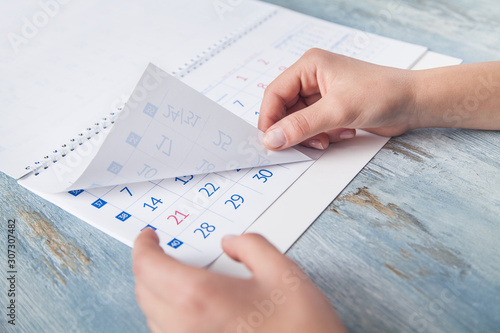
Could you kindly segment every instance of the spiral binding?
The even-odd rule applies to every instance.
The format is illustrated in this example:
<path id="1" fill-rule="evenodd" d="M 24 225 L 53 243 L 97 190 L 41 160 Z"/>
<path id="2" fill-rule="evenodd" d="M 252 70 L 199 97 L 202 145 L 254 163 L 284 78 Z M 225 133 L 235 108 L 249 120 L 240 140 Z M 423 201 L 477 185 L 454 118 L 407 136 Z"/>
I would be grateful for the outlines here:
<path id="1" fill-rule="evenodd" d="M 217 42 L 212 45 L 202 52 L 197 55 L 187 63 L 177 69 L 177 71 L 172 72 L 172 75 L 178 78 L 182 78 L 189 73 L 199 67 L 206 62 L 226 48 L 238 40 L 243 36 L 255 29 L 276 14 L 279 10 L 275 9 L 269 13 L 264 16 L 245 26 L 226 36 Z"/>
<path id="2" fill-rule="evenodd" d="M 104 117 L 99 121 L 88 127 L 83 131 L 79 133 L 73 138 L 71 138 L 68 142 L 63 144 L 58 148 L 53 150 L 50 154 L 46 155 L 40 160 L 36 161 L 32 164 L 25 167 L 25 171 L 32 172 L 36 177 L 44 170 L 48 169 L 50 165 L 59 161 L 85 142 L 92 139 L 92 138 L 113 125 L 118 115 L 123 109 L 123 107 L 119 107 L 115 112 L 111 112 L 108 116 Z"/>

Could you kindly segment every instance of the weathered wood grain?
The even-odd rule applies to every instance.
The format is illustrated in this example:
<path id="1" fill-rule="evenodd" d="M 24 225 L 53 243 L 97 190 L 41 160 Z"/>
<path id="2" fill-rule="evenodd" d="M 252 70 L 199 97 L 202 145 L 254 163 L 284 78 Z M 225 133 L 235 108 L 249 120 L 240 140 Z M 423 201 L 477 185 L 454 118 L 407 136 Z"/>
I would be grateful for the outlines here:
<path id="1" fill-rule="evenodd" d="M 500 137 L 498 132 L 432 129 L 411 132 L 391 140 L 295 244 L 287 254 L 299 263 L 333 302 L 351 332 L 495 332 L 500 326 Z M 17 185 L 14 180 L 0 173 L 1 244 L 6 238 L 6 220 L 16 218 L 18 242 L 18 325 L 14 330 L 0 326 L 0 331 L 25 332 L 147 332 L 146 322 L 135 301 L 131 268 L 131 249 Z M 383 1 L 271 0 L 276 4 L 338 23 L 402 40 L 427 46 L 432 50 L 462 58 L 467 62 L 500 60 L 500 6 L 494 0 L 466 1 Z M 1 299 L 4 305 L 5 270 L 1 269 Z"/>
<path id="2" fill-rule="evenodd" d="M 131 248 L 119 242 L 23 188 L 8 176 L 0 173 L 1 244 L 7 244 L 7 219 L 16 219 L 16 235 L 18 239 L 16 250 L 17 274 L 16 312 L 17 316 L 15 327 L 7 326 L 3 313 L 0 322 L 0 332 L 148 332 L 142 313 L 135 302 L 133 278 L 131 268 Z M 6 302 L 6 265 L 2 265 L 1 274 L 2 285 L 1 299 L 2 307 Z"/>
<path id="3" fill-rule="evenodd" d="M 500 223 L 500 135 L 496 132 L 431 129 L 411 132 L 390 141 L 385 147 L 329 207 L 287 254 L 298 261 L 336 306 L 343 320 L 352 332 L 400 332 L 404 331 L 441 332 L 495 332 L 500 326 Z M 482 150 L 468 147 L 480 142 Z"/>
<path id="4" fill-rule="evenodd" d="M 330 21 L 366 31 L 401 40 L 426 46 L 434 51 L 452 55 L 461 58 L 466 62 L 491 61 L 499 58 L 500 50 L 500 25 L 498 24 L 500 16 L 500 5 L 496 2 L 491 0 L 469 1 L 453 1 L 447 0 L 433 1 L 425 0 L 421 1 L 399 0 L 367 0 L 359 1 L 339 0 L 335 1 L 327 0 L 304 1 L 300 0 L 269 0 L 269 2 Z"/>

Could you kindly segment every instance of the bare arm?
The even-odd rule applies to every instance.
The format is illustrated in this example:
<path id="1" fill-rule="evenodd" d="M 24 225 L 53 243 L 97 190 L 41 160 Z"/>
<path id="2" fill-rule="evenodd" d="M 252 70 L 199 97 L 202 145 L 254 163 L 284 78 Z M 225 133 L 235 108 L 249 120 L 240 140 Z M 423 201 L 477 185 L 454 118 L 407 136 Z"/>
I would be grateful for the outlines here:
<path id="1" fill-rule="evenodd" d="M 364 129 L 374 133 L 386 136 L 397 136 L 409 130 L 421 127 L 458 127 L 482 129 L 500 129 L 500 62 L 495 62 L 445 67 L 436 69 L 415 71 L 405 70 L 376 65 L 317 49 L 312 49 L 271 83 L 266 90 L 260 112 L 259 128 L 266 132 L 264 142 L 269 149 L 282 149 L 299 143 L 316 148 L 323 149 L 330 143 L 353 137 L 356 129 Z"/>
<path id="2" fill-rule="evenodd" d="M 413 104 L 419 119 L 413 127 L 447 127 L 494 130 L 500 130 L 500 62 L 487 62 L 438 68 L 413 72 Z"/>

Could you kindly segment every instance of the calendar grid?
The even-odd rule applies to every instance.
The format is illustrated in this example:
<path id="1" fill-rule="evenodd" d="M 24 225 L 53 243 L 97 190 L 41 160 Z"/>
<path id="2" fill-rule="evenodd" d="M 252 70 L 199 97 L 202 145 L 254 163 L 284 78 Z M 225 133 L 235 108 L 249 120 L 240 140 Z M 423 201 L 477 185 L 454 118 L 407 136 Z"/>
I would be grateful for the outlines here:
<path id="1" fill-rule="evenodd" d="M 104 194 L 105 195 L 98 196 L 93 193 L 89 190 L 83 191 L 89 194 L 95 198 L 99 200 L 112 190 L 122 186 L 115 186 Z M 144 226 L 144 228 L 149 226 L 154 227 L 151 223 L 136 216 L 130 216 L 141 222 Z M 169 233 L 164 230 L 159 228 L 155 228 L 156 231 L 164 234 L 173 239 L 179 235 L 174 235 Z M 128 210 L 132 205 L 142 200 L 144 196 L 141 196 L 132 204 L 123 209 L 124 212 Z M 203 251 L 192 244 L 186 243 L 186 245 L 199 252 L 202 253 Z M 105 202 L 111 206 L 112 206 L 118 210 L 122 210 L 122 208 L 115 205 L 116 204 Z M 175 204 L 181 197 L 178 197 L 175 202 L 171 205 L 165 208 L 164 211 L 167 210 Z M 146 194 L 152 189 L 157 186 L 162 187 L 151 182 L 147 182 L 154 185 Z M 163 187 L 163 189 L 170 192 L 168 189 Z M 203 178 L 198 181 L 201 182 Z M 175 193 L 171 192 L 172 193 L 175 195 Z"/>
<path id="2" fill-rule="evenodd" d="M 257 166 L 240 170 L 210 172 L 217 162 L 228 168 L 229 162 L 214 159 L 220 158 L 224 145 L 231 141 L 229 134 L 236 135 L 238 128 L 220 129 L 220 118 L 201 117 L 184 107 L 181 99 L 169 99 L 173 94 L 161 92 L 141 102 L 139 112 L 144 119 L 122 133 L 122 149 L 126 149 L 126 161 L 112 161 L 107 170 L 111 178 L 122 179 L 121 172 L 142 173 L 143 181 L 101 189 L 78 190 L 56 196 L 52 200 L 68 207 L 103 230 L 119 239 L 130 243 L 147 225 L 157 230 L 162 248 L 171 256 L 198 266 L 206 266 L 223 252 L 219 241 L 227 234 L 241 234 L 312 165 L 311 161 L 282 165 Z M 354 43 L 354 38 L 364 33 L 319 20 L 299 17 L 285 29 L 269 32 L 273 19 L 293 14 L 284 11 L 277 14 L 254 29 L 246 45 L 236 41 L 183 76 L 182 80 L 225 108 L 254 126 L 257 122 L 262 98 L 266 87 L 274 78 L 295 62 L 304 51 L 312 46 L 320 47 L 367 60 L 371 60 L 387 48 L 388 42 L 381 37 L 364 48 Z M 187 163 L 197 168 L 197 175 L 192 168 L 185 176 L 154 180 L 156 168 L 181 168 Z M 180 141 L 200 142 L 176 152 L 176 143 Z M 203 133 L 208 120 L 213 121 L 210 135 Z M 258 37 L 270 35 L 265 46 Z M 176 164 L 167 166 L 169 157 L 175 157 Z M 162 151 L 157 157 L 150 153 L 156 149 Z M 407 47 L 400 44 L 390 44 L 394 47 Z M 416 58 L 421 49 L 414 49 Z M 258 156 L 260 162 L 266 156 Z"/>

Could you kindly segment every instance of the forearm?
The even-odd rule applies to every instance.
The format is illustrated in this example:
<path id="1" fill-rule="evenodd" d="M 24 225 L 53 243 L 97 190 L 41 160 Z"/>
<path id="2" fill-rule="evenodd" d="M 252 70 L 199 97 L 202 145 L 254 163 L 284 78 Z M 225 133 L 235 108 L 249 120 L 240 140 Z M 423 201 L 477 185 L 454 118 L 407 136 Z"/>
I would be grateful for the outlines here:
<path id="1" fill-rule="evenodd" d="M 500 62 L 489 62 L 445 67 L 428 70 L 413 71 L 412 78 L 413 101 L 412 106 L 415 117 L 413 127 L 443 127 L 500 130 Z"/>
<path id="2" fill-rule="evenodd" d="M 479 63 L 414 71 L 383 67 L 319 49 L 311 49 L 269 85 L 264 96 L 259 117 L 259 128 L 266 132 L 263 142 L 270 149 L 277 150 L 287 148 L 299 143 L 322 150 L 332 142 L 336 142 L 352 137 L 355 129 L 363 129 L 373 133 L 385 136 L 397 136 L 411 129 L 429 127 L 445 127 L 500 130 L 500 62 Z"/>

